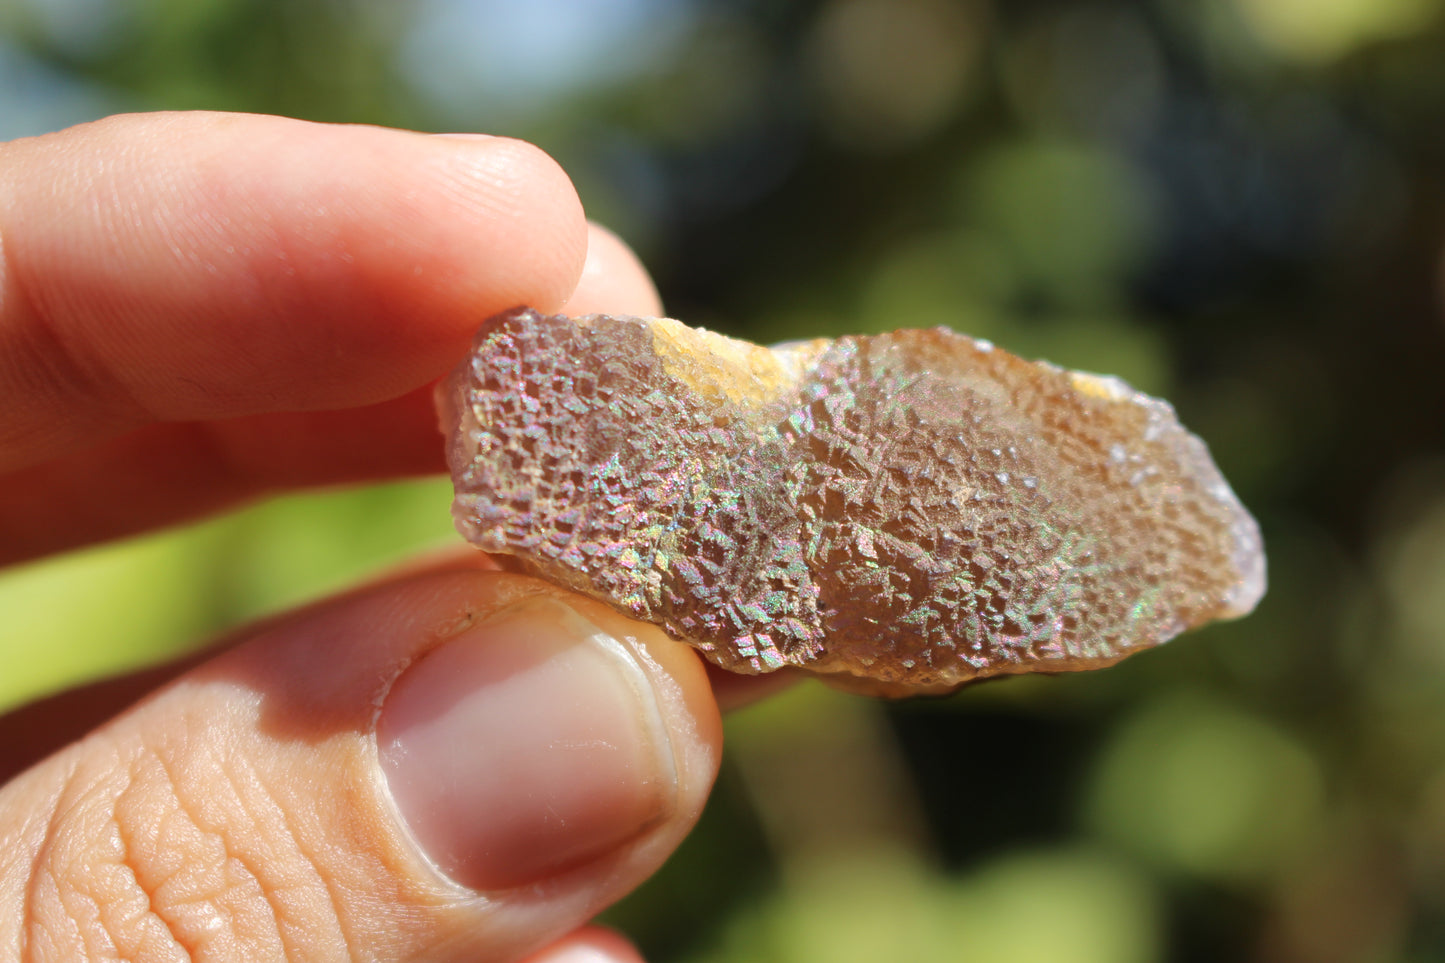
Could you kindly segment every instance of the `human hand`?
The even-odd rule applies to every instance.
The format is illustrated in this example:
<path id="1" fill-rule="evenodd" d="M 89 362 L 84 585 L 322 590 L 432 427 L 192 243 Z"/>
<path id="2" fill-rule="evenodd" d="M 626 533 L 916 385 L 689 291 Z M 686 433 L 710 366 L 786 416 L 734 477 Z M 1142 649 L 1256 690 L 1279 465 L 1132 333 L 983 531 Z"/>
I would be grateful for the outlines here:
<path id="1" fill-rule="evenodd" d="M 52 699 L 0 720 L 0 957 L 28 959 L 204 959 L 551 960 L 635 960 L 619 939 L 580 926 L 655 870 L 695 822 L 716 770 L 721 730 L 707 675 L 691 650 L 593 603 L 554 592 L 522 600 L 476 555 L 421 564 L 343 596 L 238 632 L 216 654 Z M 568 178 L 536 148 L 500 138 L 454 138 L 246 116 L 157 114 L 116 118 L 0 149 L 0 565 L 182 520 L 273 491 L 442 469 L 429 385 L 463 354 L 479 321 L 522 302 L 546 311 L 660 313 L 652 283 L 622 243 L 587 224 Z"/>

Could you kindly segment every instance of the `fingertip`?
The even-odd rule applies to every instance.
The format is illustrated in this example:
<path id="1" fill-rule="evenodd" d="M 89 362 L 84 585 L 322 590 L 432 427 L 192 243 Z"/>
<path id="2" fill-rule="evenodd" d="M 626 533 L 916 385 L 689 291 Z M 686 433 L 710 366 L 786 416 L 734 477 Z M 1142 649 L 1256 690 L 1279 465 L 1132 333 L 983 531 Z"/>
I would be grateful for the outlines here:
<path id="1" fill-rule="evenodd" d="M 455 148 L 457 164 L 446 173 L 455 178 L 458 210 L 488 225 L 496 250 L 526 251 L 532 270 L 519 273 L 512 264 L 506 272 L 484 278 L 488 301 L 509 305 L 526 304 L 544 311 L 557 310 L 574 294 L 584 275 L 589 254 L 589 226 L 579 197 L 568 175 L 556 160 L 538 146 L 516 138 L 482 135 L 432 137 Z"/>
<path id="2" fill-rule="evenodd" d="M 645 316 L 661 316 L 663 308 L 659 294 L 648 272 L 631 248 L 615 233 L 597 223 L 588 223 L 586 258 L 579 282 L 564 308 L 565 313 L 574 317 L 597 313 Z"/>
<path id="3" fill-rule="evenodd" d="M 214 657 L 10 784 L 6 816 L 24 826 L 23 838 L 0 858 L 0 879 L 42 873 L 65 897 L 102 912 L 105 921 L 68 939 L 56 955 L 89 959 L 104 938 L 137 959 L 124 908 L 140 904 L 147 917 L 173 921 L 180 940 L 240 946 L 246 958 L 279 958 L 302 943 L 328 959 L 360 944 L 389 959 L 515 959 L 531 951 L 530 963 L 640 963 L 638 954 L 621 936 L 581 925 L 655 871 L 694 824 L 715 774 L 721 732 L 706 675 L 693 651 L 598 604 L 519 576 L 476 570 L 447 558 L 431 570 L 385 581 L 237 634 Z M 466 838 L 494 841 L 510 862 L 483 899 L 453 875 L 418 817 L 416 779 L 442 791 L 473 769 L 474 780 L 455 800 Z M 632 810 L 636 833 L 595 822 L 603 837 L 587 841 L 587 823 L 635 793 L 662 803 Z M 138 845 L 123 852 L 94 844 L 96 824 Z M 429 763 L 407 756 L 450 728 L 470 737 L 434 743 Z M 258 872 L 235 874 L 223 853 L 242 853 Z M 429 700 L 406 688 L 430 684 L 420 671 L 443 683 Z M 562 845 L 554 866 L 533 849 Z M 175 887 L 175 866 L 187 867 L 186 887 Z M 485 864 L 499 855 L 491 850 L 471 855 Z M 50 900 L 51 919 L 71 922 Z"/>
<path id="4" fill-rule="evenodd" d="M 721 736 L 719 715 L 705 674 L 692 650 L 593 601 L 549 592 L 501 606 L 409 665 L 389 689 L 375 726 L 380 760 L 392 798 L 413 839 L 448 878 L 472 890 L 501 894 L 568 877 L 614 879 L 619 859 L 634 866 L 659 865 L 699 815 L 716 772 Z M 527 586 L 528 582 L 490 573 L 476 584 Z"/>
<path id="5" fill-rule="evenodd" d="M 127 115 L 0 148 L 0 226 L 8 272 L 0 301 L 0 354 L 20 362 L 0 365 L 0 463 L 14 468 L 151 419 L 182 421 L 368 405 L 394 398 L 439 376 L 461 355 L 479 323 L 493 313 L 522 303 L 555 312 L 577 289 L 587 257 L 588 233 L 582 206 L 566 173 L 544 150 L 507 137 L 447 138 L 375 127 L 328 125 L 265 116 L 200 113 Z"/>

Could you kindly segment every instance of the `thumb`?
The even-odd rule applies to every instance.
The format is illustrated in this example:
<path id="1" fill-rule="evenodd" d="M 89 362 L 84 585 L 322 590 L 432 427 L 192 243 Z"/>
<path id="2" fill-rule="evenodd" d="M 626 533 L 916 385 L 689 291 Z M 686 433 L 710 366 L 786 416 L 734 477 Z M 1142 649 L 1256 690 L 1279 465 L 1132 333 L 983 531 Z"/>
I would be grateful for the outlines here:
<path id="1" fill-rule="evenodd" d="M 40 959 L 243 959 L 512 960 L 564 935 L 652 874 L 695 822 L 715 774 L 721 739 L 717 710 L 701 664 L 692 651 L 595 603 L 521 576 L 467 569 L 431 571 L 384 583 L 253 629 L 224 654 L 180 677 L 117 719 L 22 774 L 0 791 L 0 955 Z"/>

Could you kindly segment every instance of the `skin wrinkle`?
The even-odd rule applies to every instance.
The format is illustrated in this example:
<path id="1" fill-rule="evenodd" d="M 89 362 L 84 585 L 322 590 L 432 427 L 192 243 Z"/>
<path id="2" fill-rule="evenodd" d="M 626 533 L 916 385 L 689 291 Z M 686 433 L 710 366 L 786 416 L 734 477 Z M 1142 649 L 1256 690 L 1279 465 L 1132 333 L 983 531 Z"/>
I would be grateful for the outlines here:
<path id="1" fill-rule="evenodd" d="M 37 894 L 31 916 L 36 932 L 50 936 L 57 959 L 70 959 L 77 950 L 92 959 L 100 954 L 123 954 L 113 922 L 105 919 L 104 912 L 118 901 L 111 892 L 98 896 L 94 887 L 106 888 L 111 877 L 102 871 L 105 865 L 117 865 L 120 853 L 112 848 L 97 865 L 94 820 L 104 810 L 103 826 L 114 827 L 113 808 L 116 778 L 125 779 L 120 766 L 108 765 L 101 774 L 78 769 L 68 775 L 63 792 L 57 797 L 42 848 L 43 854 L 35 875 Z M 64 921 L 73 925 L 73 950 L 66 949 L 56 925 Z M 119 835 L 109 837 L 119 846 Z"/>
<path id="2" fill-rule="evenodd" d="M 20 910 L 18 933 L 19 941 L 19 959 L 28 961 L 32 940 L 32 927 L 37 919 L 36 910 L 38 902 L 36 889 L 42 876 L 48 850 L 56 835 L 60 818 L 60 801 L 75 777 L 78 763 L 74 753 L 67 756 L 66 771 L 57 783 L 61 788 L 51 795 L 46 824 L 32 858 Z"/>
<path id="3" fill-rule="evenodd" d="M 153 891 L 140 883 L 140 869 L 132 857 L 134 852 L 121 821 L 117 818 L 114 824 L 122 846 L 118 865 L 127 870 L 138 894 L 142 896 L 146 903 L 146 915 L 158 923 L 163 931 L 169 935 L 172 945 L 189 960 L 194 960 L 196 956 L 193 947 L 188 946 L 186 942 L 156 905 Z M 144 928 L 144 922 L 136 919 L 136 928 L 138 932 L 150 932 Z"/>
<path id="4" fill-rule="evenodd" d="M 307 237 L 304 222 L 301 231 L 282 232 L 245 188 L 238 189 L 224 182 L 223 172 L 202 161 L 187 182 L 174 184 L 175 199 L 161 216 L 155 216 L 152 231 L 178 268 L 177 276 L 188 276 L 183 266 L 204 264 L 200 251 L 232 250 L 223 263 L 210 262 L 209 274 L 225 274 L 233 295 L 229 304 L 208 312 L 216 319 L 195 320 L 194 327 L 219 333 L 225 344 L 224 365 L 228 373 L 227 381 L 262 409 L 276 408 L 282 395 L 279 387 L 264 387 L 280 378 L 284 383 L 292 380 L 288 373 L 309 358 L 310 338 L 288 355 L 277 356 L 277 343 L 260 344 L 246 336 L 237 305 L 244 305 L 244 317 L 258 319 L 263 326 L 294 316 L 320 318 L 326 305 L 306 296 L 309 290 L 343 290 L 352 277 L 327 278 L 315 250 L 324 246 Z M 156 411 L 158 421 L 182 416 L 188 405 L 220 409 L 229 402 L 224 393 L 196 378 L 175 374 L 173 382 L 190 386 L 189 398 L 170 402 L 175 411 Z M 316 275 L 314 285 L 297 285 L 294 248 L 300 249 L 306 260 L 315 262 L 308 274 Z M 211 212 L 237 208 L 244 234 Z M 191 312 L 203 306 L 187 305 Z"/>
<path id="5" fill-rule="evenodd" d="M 21 418 L 18 436 L 0 437 L 0 470 L 24 467 L 68 446 L 53 441 L 27 459 L 15 460 L 5 449 L 24 444 L 42 433 L 40 425 L 54 423 L 53 411 L 79 403 L 99 414 L 90 430 L 119 431 L 145 420 L 146 413 L 112 381 L 113 389 L 107 392 L 103 379 L 96 376 L 61 335 L 58 326 L 33 298 L 14 261 L 12 247 L 0 245 L 0 282 L 3 286 L 4 327 L 0 327 L 0 342 L 9 361 L 5 373 L 12 385 L 0 380 L 0 398 L 12 394 L 31 402 L 9 400 L 11 413 L 30 409 L 30 418 Z M 60 419 L 64 439 L 80 434 L 80 427 Z M 0 237 L 8 233 L 0 221 Z"/>
<path id="6" fill-rule="evenodd" d="M 17 381 L 8 392 L 4 379 L 0 381 L 0 400 L 7 394 L 18 395 L 21 401 L 10 400 L 10 411 L 32 409 L 30 432 L 41 433 L 37 425 L 46 424 L 48 434 L 54 421 L 53 411 L 80 404 L 97 414 L 87 432 L 118 431 L 145 421 L 150 415 L 104 364 L 86 364 L 75 344 L 66 338 L 52 313 L 33 293 L 33 287 L 15 258 L 14 246 L 4 241 L 12 235 L 9 223 L 13 206 L 10 196 L 0 199 L 0 317 L 5 323 L 0 328 L 0 353 L 11 358 L 7 373 Z M 17 441 L 25 442 L 25 419 L 21 419 L 21 438 L 0 437 L 0 470 L 26 466 L 67 447 L 55 440 L 27 458 L 18 461 L 6 456 L 6 448 Z M 63 439 L 80 434 L 80 427 L 61 419 Z M 41 398 L 40 410 L 23 400 Z"/>
<path id="7" fill-rule="evenodd" d="M 150 228 L 176 266 L 192 270 L 178 270 L 179 275 L 201 273 L 213 276 L 226 275 L 235 294 L 233 304 L 259 302 L 267 314 L 280 315 L 284 310 L 276 299 L 265 297 L 268 285 L 266 274 L 276 274 L 274 266 L 264 272 L 257 263 L 255 252 L 278 247 L 279 238 L 268 217 L 260 217 L 259 205 L 228 186 L 213 157 L 196 162 L 185 182 L 166 171 L 165 177 L 172 199 L 163 212 L 152 215 Z M 230 339 L 227 364 L 250 368 L 245 380 L 255 382 L 266 376 L 266 366 L 253 357 L 255 349 L 246 338 Z M 265 224 L 265 229 L 259 243 L 248 236 L 238 237 L 234 218 L 216 214 L 237 207 L 242 225 Z M 177 375 L 175 381 L 192 386 L 196 398 L 209 398 L 208 386 L 194 378 Z M 206 257 L 218 250 L 225 258 Z M 226 270 L 238 264 L 243 271 Z"/>
<path id="8" fill-rule="evenodd" d="M 340 883 L 329 874 L 320 871 L 316 853 L 305 846 L 303 834 L 297 833 L 293 835 L 293 841 L 301 855 L 303 864 L 313 871 L 327 897 L 328 916 L 335 929 L 337 942 L 346 949 L 348 955 L 352 955 L 354 941 L 346 920 L 345 908 L 347 901 L 339 890 Z M 277 908 L 277 917 L 281 913 Z"/>
<path id="9" fill-rule="evenodd" d="M 139 766 L 117 806 L 117 821 L 124 826 L 121 804 L 133 793 L 142 793 L 141 810 L 156 812 L 152 855 L 137 854 L 130 864 L 138 885 L 147 894 L 153 914 L 162 922 L 193 961 L 214 955 L 207 951 L 217 942 L 229 943 L 233 949 L 252 940 L 243 939 L 235 923 L 248 914 L 236 912 L 233 902 L 248 899 L 243 891 L 246 880 L 254 884 L 257 895 L 265 902 L 266 887 L 251 866 L 237 856 L 222 829 L 204 826 L 195 803 L 187 804 L 183 772 L 195 773 L 195 762 L 178 769 L 159 747 L 148 750 L 144 758 L 158 769 L 171 793 L 159 809 L 154 804 L 154 780 L 143 779 Z M 189 937 L 195 921 L 184 910 L 201 906 L 201 912 L 228 922 L 220 936 Z M 196 846 L 211 841 L 219 851 L 219 858 L 208 856 Z M 198 855 L 205 860 L 204 879 L 193 879 Z M 241 881 L 230 881 L 228 869 L 239 865 L 245 875 Z M 168 856 L 175 863 L 175 871 L 165 872 L 163 867 Z M 176 834 L 191 830 L 200 838 L 188 840 Z M 273 926 L 272 931 L 276 941 L 285 947 L 283 935 Z M 204 766 L 209 773 L 219 767 Z"/>
<path id="10" fill-rule="evenodd" d="M 175 880 L 176 873 L 172 872 L 160 879 L 143 878 L 143 858 L 131 841 L 131 836 L 121 815 L 121 805 L 138 786 L 141 766 L 138 760 L 133 766 L 125 788 L 116 801 L 116 811 L 113 815 L 123 847 L 123 860 L 138 890 L 145 898 L 150 917 L 159 923 L 188 961 L 198 959 L 200 947 L 187 938 L 170 915 L 155 898 L 162 888 Z M 168 816 L 184 812 L 170 767 L 154 753 L 147 753 L 146 759 L 158 765 L 165 776 L 166 785 L 173 788 L 169 800 L 174 806 L 164 811 L 159 821 L 168 821 Z M 153 797 L 146 802 L 154 803 Z"/>
<path id="11" fill-rule="evenodd" d="M 552 275 L 579 278 L 586 262 L 588 229 L 575 190 L 560 169 L 549 162 L 545 167 L 549 183 L 524 185 L 508 172 L 532 166 L 521 158 L 525 156 L 546 156 L 539 148 L 521 141 L 497 138 L 497 150 L 478 156 L 475 152 L 457 152 L 449 157 L 447 175 L 443 181 L 445 195 L 457 202 L 460 209 L 469 210 L 487 223 L 508 225 L 512 229 L 506 233 L 527 232 L 529 205 L 523 202 L 523 198 L 546 192 L 553 205 L 576 208 L 578 234 L 570 244 L 554 244 L 545 249 L 553 261 Z M 478 191 L 467 181 L 487 180 L 490 190 Z"/>
<path id="12" fill-rule="evenodd" d="M 227 880 L 227 866 L 239 865 L 267 910 L 263 916 L 271 922 L 271 933 L 287 955 L 291 953 L 292 945 L 280 923 L 280 916 L 271 895 L 278 887 L 266 881 L 265 866 L 291 866 L 290 861 L 262 856 L 248 860 L 231 838 L 239 834 L 244 839 L 246 826 L 236 825 L 236 814 L 255 824 L 254 802 L 233 791 L 231 798 L 222 798 L 216 791 L 214 777 L 218 775 L 235 790 L 231 763 L 246 761 L 244 753 L 223 753 L 225 759 L 214 755 L 208 741 L 202 747 L 187 746 L 183 752 L 189 758 L 196 757 L 199 748 L 208 765 L 201 767 L 191 764 L 176 768 L 166 751 L 156 748 L 155 754 L 176 797 L 176 815 L 185 817 L 188 825 L 204 836 L 215 840 L 224 857 L 215 865 L 219 879 L 211 880 L 216 896 L 209 901 L 216 911 L 234 921 L 238 916 L 232 904 L 239 887 Z M 274 824 L 256 837 L 270 844 L 284 840 L 295 841 L 282 809 L 272 806 L 281 813 L 281 832 Z M 202 779 L 202 797 L 191 801 L 190 782 L 195 779 L 199 768 L 208 776 Z M 225 811 L 210 817 L 205 814 L 218 804 Z M 240 937 L 233 925 L 230 935 L 234 941 Z"/>
<path id="13" fill-rule="evenodd" d="M 100 772 L 87 769 L 87 786 L 73 790 L 74 797 L 63 808 L 69 817 L 54 845 L 58 856 L 52 871 L 59 899 L 68 906 L 70 915 L 81 924 L 82 938 L 92 956 L 107 953 L 119 958 L 131 953 L 133 946 L 144 942 L 148 929 L 143 925 L 152 915 L 137 904 L 149 902 L 126 862 L 126 845 L 121 826 L 116 819 L 116 802 L 129 783 L 136 760 L 112 755 Z M 81 907 L 89 910 L 82 919 Z M 124 913 L 128 909 L 140 911 Z"/>
<path id="14" fill-rule="evenodd" d="M 303 836 L 288 817 L 288 810 L 278 800 L 255 767 L 246 765 L 246 756 L 237 757 L 246 774 L 255 777 L 247 782 L 250 792 L 244 793 L 231 766 L 221 765 L 216 768 L 231 790 L 239 811 L 250 820 L 253 826 L 257 822 L 254 801 L 248 806 L 240 800 L 259 794 L 268 811 L 278 817 L 264 831 L 248 835 L 274 842 L 278 837 L 275 824 L 279 822 L 285 829 L 282 837 L 291 842 L 300 858 L 298 863 L 308 871 L 309 885 L 318 886 L 326 892 L 332 926 L 338 942 L 350 951 L 352 943 L 343 924 L 342 902 L 326 873 L 322 872 L 314 855 L 303 843 Z M 259 866 L 253 868 L 243 853 L 228 846 L 228 851 L 253 877 L 271 909 L 272 920 L 288 957 L 300 948 L 288 933 L 298 927 L 284 924 L 290 913 L 283 911 L 284 904 L 275 895 L 287 891 L 306 893 L 294 884 L 289 885 L 279 882 L 268 885 L 261 871 L 268 863 L 262 859 Z M 313 919 L 305 922 L 299 929 L 303 933 L 316 927 L 318 923 Z M 223 845 L 227 845 L 227 834 L 218 827 L 211 830 L 221 836 Z M 245 827 L 231 826 L 226 827 L 232 834 Z M 307 899 L 308 908 L 313 908 L 314 901 Z M 288 861 L 288 870 L 295 867 Z"/>
<path id="15" fill-rule="evenodd" d="M 119 948 L 113 931 L 102 917 L 103 913 L 113 902 L 108 891 L 104 902 L 93 891 L 67 882 L 74 877 L 80 877 L 92 884 L 94 867 L 88 858 L 78 864 L 73 860 L 68 860 L 54 874 L 57 896 L 68 917 L 78 925 L 81 941 L 87 948 L 87 956 L 96 953 L 113 953 L 119 956 Z"/>
<path id="16" fill-rule="evenodd" d="M 292 229 L 279 230 L 269 208 L 249 184 L 233 185 L 232 159 L 213 155 L 198 161 L 181 197 L 188 202 L 166 220 L 175 225 L 216 224 L 216 231 L 191 230 L 187 240 L 194 251 L 225 250 L 228 262 L 210 273 L 227 273 L 230 284 L 240 292 L 236 300 L 251 306 L 248 313 L 274 323 L 275 319 L 306 316 L 310 327 L 320 330 L 319 318 L 327 317 L 328 338 L 347 337 L 354 340 L 357 332 L 346 329 L 344 312 L 326 311 L 333 293 L 355 287 L 358 279 L 353 272 L 343 270 L 340 277 L 330 277 L 327 251 L 338 242 L 337 222 L 327 219 L 327 206 L 308 205 L 291 197 Z M 247 372 L 233 382 L 247 384 L 247 395 L 259 394 L 270 402 L 264 408 L 275 408 L 278 391 L 257 392 L 256 387 L 275 377 L 274 370 L 288 371 L 312 358 L 310 337 L 289 357 L 275 358 L 276 343 L 265 346 L 274 355 L 266 359 L 248 337 L 227 337 L 226 364 Z M 298 253 L 315 283 L 296 285 Z M 318 227 L 330 228 L 330 236 L 321 239 L 314 235 Z M 235 210 L 234 217 L 216 218 L 213 211 Z M 354 257 L 336 258 L 345 267 L 354 263 Z M 320 301 L 310 293 L 314 291 L 328 292 Z M 222 332 L 236 326 L 234 321 L 219 327 Z"/>
<path id="17" fill-rule="evenodd" d="M 291 887 L 305 904 L 296 904 L 303 914 L 314 914 L 323 891 L 330 906 L 331 926 L 325 941 L 350 947 L 354 941 L 351 923 L 344 909 L 356 903 L 356 893 L 347 894 L 355 887 L 359 869 L 348 860 L 338 865 L 333 857 L 328 872 L 320 868 L 327 864 L 322 855 L 353 852 L 350 846 L 337 847 L 331 835 L 317 836 L 309 817 L 316 814 L 305 806 L 296 806 L 297 796 L 309 802 L 309 793 L 284 781 L 276 788 L 263 769 L 252 767 L 238 768 L 223 764 L 218 769 L 235 789 L 233 812 L 252 819 L 275 816 L 256 833 L 241 832 L 236 825 L 216 826 L 214 831 L 238 834 L 240 839 L 256 839 L 269 844 L 281 839 L 287 843 L 286 851 L 278 855 L 267 852 L 253 855 L 261 865 L 281 868 L 285 873 L 300 867 L 307 875 L 301 888 Z M 278 923 L 289 917 L 282 909 L 279 894 L 287 890 L 276 880 L 262 876 L 263 889 Z M 314 937 L 316 925 L 307 923 L 297 931 L 301 938 Z M 242 762 L 259 756 L 242 752 L 239 757 Z M 357 809 L 365 811 L 365 801 Z M 349 746 L 341 752 L 350 755 Z M 369 878 L 375 874 L 361 873 Z"/>
<path id="18" fill-rule="evenodd" d="M 159 168 L 159 183 L 152 191 L 139 194 L 128 190 L 117 174 L 125 175 L 146 157 L 140 146 L 124 147 L 111 142 L 112 151 L 98 165 L 78 149 L 43 182 L 51 188 L 50 211 L 64 223 L 70 208 L 81 205 L 75 222 L 86 226 L 90 237 L 67 235 L 51 238 L 51 247 L 39 246 L 36 275 L 55 269 L 55 258 L 64 256 L 76 240 L 87 241 L 105 255 L 95 266 L 102 272 L 95 277 L 70 277 L 67 283 L 46 286 L 21 276 L 33 312 L 46 324 L 67 354 L 78 375 L 92 384 L 94 397 L 102 403 L 122 405 L 131 409 L 121 425 L 145 423 L 159 416 L 124 375 L 124 362 L 133 355 L 133 339 L 113 345 L 106 354 L 85 349 L 88 331 L 99 326 L 125 328 L 133 312 L 125 302 L 116 300 L 109 282 L 126 271 L 115 271 L 137 252 L 154 248 L 148 241 L 160 219 L 141 204 L 142 198 L 170 196 L 177 190 L 164 167 Z"/>

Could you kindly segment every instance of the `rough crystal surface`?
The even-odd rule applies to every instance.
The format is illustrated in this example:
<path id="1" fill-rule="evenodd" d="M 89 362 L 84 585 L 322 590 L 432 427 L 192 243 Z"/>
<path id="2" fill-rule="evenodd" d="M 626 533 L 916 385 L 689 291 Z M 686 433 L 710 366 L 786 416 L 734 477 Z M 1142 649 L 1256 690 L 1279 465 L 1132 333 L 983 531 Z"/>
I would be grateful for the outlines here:
<path id="1" fill-rule="evenodd" d="M 896 693 L 945 689 L 976 678 L 1029 671 L 1054 672 L 1103 666 L 1208 620 L 1245 614 L 1264 592 L 1264 562 L 1258 529 L 1222 479 L 1202 442 L 1179 425 L 1169 404 L 1135 392 L 1119 381 L 1019 359 L 986 343 L 939 328 L 763 348 L 661 319 L 595 316 L 575 320 L 519 308 L 488 320 L 472 353 L 442 391 L 459 531 L 482 550 L 514 556 L 517 568 L 592 596 L 691 643 L 724 668 L 755 674 L 795 665 L 861 689 Z"/>

